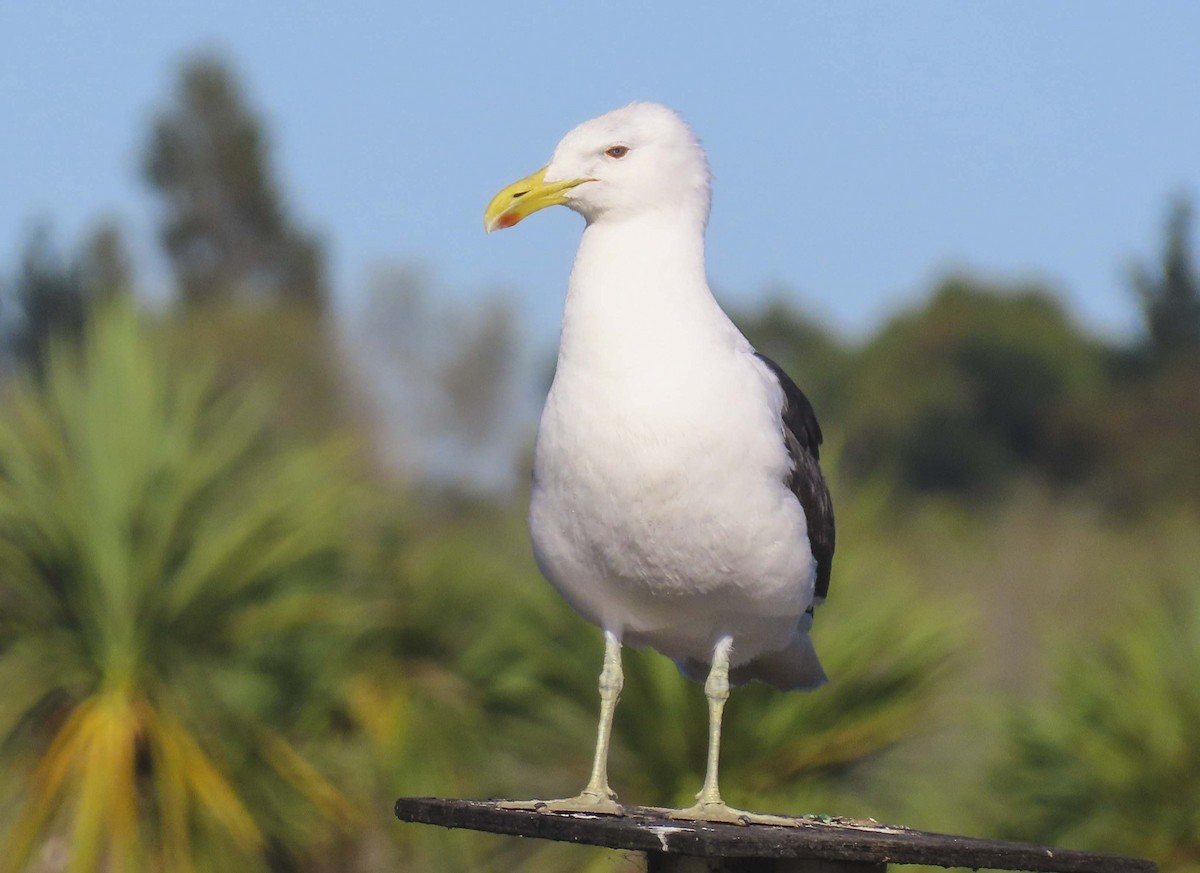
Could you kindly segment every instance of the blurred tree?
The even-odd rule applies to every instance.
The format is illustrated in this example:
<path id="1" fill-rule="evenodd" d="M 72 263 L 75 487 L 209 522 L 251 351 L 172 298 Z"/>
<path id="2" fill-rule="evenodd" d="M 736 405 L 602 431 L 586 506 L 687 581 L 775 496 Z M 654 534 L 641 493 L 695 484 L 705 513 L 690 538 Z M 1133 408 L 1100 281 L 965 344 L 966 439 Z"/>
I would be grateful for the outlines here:
<path id="1" fill-rule="evenodd" d="M 281 432 L 309 437 L 357 431 L 363 423 L 355 395 L 325 321 L 294 307 L 257 307 L 231 302 L 186 310 L 164 324 L 181 359 L 202 365 L 216 360 L 218 382 L 226 389 L 237 390 L 246 385 L 265 385 L 272 395 L 271 425 Z"/>
<path id="2" fill-rule="evenodd" d="M 77 341 L 81 335 L 87 314 L 87 294 L 79 265 L 60 253 L 55 247 L 49 227 L 41 226 L 35 230 L 26 246 L 9 296 L 16 305 L 17 312 L 10 316 L 10 334 L 8 342 L 14 359 L 22 364 L 40 368 L 52 339 L 57 336 Z"/>
<path id="3" fill-rule="evenodd" d="M 372 278 L 367 304 L 356 326 L 350 347 L 388 427 L 389 454 L 397 466 L 442 485 L 485 491 L 511 486 L 513 462 L 532 410 L 522 405 L 517 382 L 521 348 L 513 306 L 509 298 L 495 293 L 470 303 L 456 301 L 451 294 L 431 293 L 432 279 L 421 269 L 395 265 L 379 267 Z"/>
<path id="4" fill-rule="evenodd" d="M 1166 228 L 1166 237 L 1159 265 L 1155 269 L 1143 264 L 1134 265 L 1132 276 L 1133 284 L 1140 300 L 1147 330 L 1150 356 L 1161 362 L 1183 353 L 1200 355 L 1200 275 L 1194 263 L 1189 238 L 1193 210 L 1189 198 L 1181 196 L 1171 205 Z"/>
<path id="5" fill-rule="evenodd" d="M 292 304 L 319 313 L 325 309 L 327 295 L 322 254 L 316 238 L 294 226 L 270 173 L 266 138 L 259 120 L 248 107 L 232 72 L 216 58 L 200 57 L 184 65 L 172 106 L 159 113 L 145 157 L 146 178 L 163 200 L 163 242 L 173 264 L 184 301 L 191 306 L 231 300 Z"/>
<path id="6" fill-rule="evenodd" d="M 134 282 L 133 268 L 120 227 L 114 219 L 103 219 L 92 231 L 85 243 L 79 259 L 79 272 L 85 296 L 90 304 L 105 303 L 115 298 L 132 293 Z"/>
<path id="7" fill-rule="evenodd" d="M 1016 473 L 1033 472 L 1054 483 L 1076 479 L 1086 471 L 1095 451 L 1085 417 L 1073 414 L 1077 407 L 1091 402 L 1103 383 L 1103 351 L 1071 322 L 1064 310 L 1046 291 L 1036 288 L 997 289 L 962 276 L 944 281 L 923 309 L 894 319 L 862 351 L 849 392 L 852 408 L 846 418 L 846 464 L 851 475 L 858 480 L 883 474 L 912 490 L 986 495 Z"/>
<path id="8" fill-rule="evenodd" d="M 1141 513 L 1184 500 L 1200 507 L 1200 393 L 1200 355 L 1172 354 L 1170 364 L 1120 380 L 1098 403 L 1089 423 L 1097 436 L 1094 488 L 1111 508 L 1124 515 Z"/>
<path id="9" fill-rule="evenodd" d="M 47 225 L 35 229 L 24 251 L 20 268 L 7 295 L 17 310 L 8 317 L 8 343 L 12 357 L 17 363 L 39 369 L 53 339 L 79 342 L 90 311 L 94 306 L 132 291 L 132 271 L 119 227 L 112 219 L 99 223 L 85 241 L 80 253 L 72 258 L 59 253 Z"/>
<path id="10" fill-rule="evenodd" d="M 182 366 L 153 341 L 130 304 L 118 304 L 94 318 L 81 349 L 52 344 L 43 380 L 19 382 L 0 417 L 0 729 L 5 764 L 21 766 L 23 790 L 0 857 L 0 871 L 21 871 L 38 843 L 61 835 L 71 871 L 232 869 L 291 870 L 354 813 L 349 803 L 318 768 L 311 745 L 330 736 L 347 684 L 347 659 L 359 616 L 342 592 L 358 498 L 342 452 L 331 445 L 296 447 L 276 443 L 265 426 L 271 397 L 246 385 L 236 394 L 218 391 L 211 366 Z"/>
<path id="11" fill-rule="evenodd" d="M 1134 266 L 1131 280 L 1141 303 L 1147 333 L 1144 341 L 1114 356 L 1113 385 L 1092 417 L 1101 450 L 1097 466 L 1097 488 L 1111 507 L 1123 513 L 1147 511 L 1157 505 L 1184 499 L 1200 506 L 1200 390 L 1200 272 L 1196 268 L 1189 237 L 1192 214 L 1190 199 L 1180 196 L 1170 207 L 1160 264 Z"/>
<path id="12" fill-rule="evenodd" d="M 450 421 L 453 428 L 469 446 L 476 447 L 495 434 L 495 427 L 512 401 L 510 386 L 513 375 L 517 348 L 515 318 L 509 301 L 494 295 L 477 306 L 475 317 L 454 319 L 458 323 L 457 336 L 452 337 L 456 350 L 443 365 L 440 384 L 448 399 Z"/>
<path id="13" fill-rule="evenodd" d="M 1052 700 L 1021 708 L 1014 717 L 1006 756 L 997 766 L 993 788 L 995 811 L 1004 836 L 1138 855 L 1155 859 L 1165 873 L 1194 873 L 1200 869 L 1200 601 L 1191 579 L 1168 592 L 1142 592 L 1119 626 L 1086 651 L 1074 650 L 1059 663 Z"/>
<path id="14" fill-rule="evenodd" d="M 220 60 L 202 56 L 184 64 L 172 103 L 158 114 L 144 157 L 145 175 L 162 202 L 162 240 L 173 265 L 185 310 L 176 324 L 175 341 L 194 360 L 218 359 L 222 384 L 266 380 L 280 400 L 273 408 L 276 426 L 317 435 L 358 423 L 359 409 L 348 387 L 326 315 L 327 301 L 322 250 L 311 234 L 298 228 L 288 213 L 269 166 L 267 141 L 262 122 L 248 106 L 233 74 Z"/>

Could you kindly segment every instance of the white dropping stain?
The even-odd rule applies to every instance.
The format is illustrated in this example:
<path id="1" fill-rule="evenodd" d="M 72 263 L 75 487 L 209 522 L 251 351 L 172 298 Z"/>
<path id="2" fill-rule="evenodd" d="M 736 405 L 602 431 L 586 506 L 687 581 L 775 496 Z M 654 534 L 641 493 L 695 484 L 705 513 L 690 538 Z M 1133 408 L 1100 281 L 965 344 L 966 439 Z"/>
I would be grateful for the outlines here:
<path id="1" fill-rule="evenodd" d="M 677 827 L 661 825 L 647 827 L 649 830 L 656 835 L 664 852 L 670 851 L 667 839 L 667 836 L 674 833 L 686 832 L 691 830 L 691 828 L 685 827 Z"/>

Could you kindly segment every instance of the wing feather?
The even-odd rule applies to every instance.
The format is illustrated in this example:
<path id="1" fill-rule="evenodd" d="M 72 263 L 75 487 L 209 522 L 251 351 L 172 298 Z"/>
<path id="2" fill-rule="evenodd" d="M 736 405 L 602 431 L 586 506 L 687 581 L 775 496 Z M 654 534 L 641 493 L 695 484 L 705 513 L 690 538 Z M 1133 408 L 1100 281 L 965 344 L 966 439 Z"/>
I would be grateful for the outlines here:
<path id="1" fill-rule="evenodd" d="M 802 391 L 778 364 L 756 351 L 757 358 L 765 364 L 779 383 L 784 393 L 784 403 L 782 411 L 783 436 L 793 467 L 786 483 L 802 505 L 807 522 L 810 547 L 816 563 L 815 596 L 818 602 L 825 600 L 829 588 L 835 544 L 835 520 L 830 493 L 819 466 L 819 451 L 823 436 L 812 405 Z"/>

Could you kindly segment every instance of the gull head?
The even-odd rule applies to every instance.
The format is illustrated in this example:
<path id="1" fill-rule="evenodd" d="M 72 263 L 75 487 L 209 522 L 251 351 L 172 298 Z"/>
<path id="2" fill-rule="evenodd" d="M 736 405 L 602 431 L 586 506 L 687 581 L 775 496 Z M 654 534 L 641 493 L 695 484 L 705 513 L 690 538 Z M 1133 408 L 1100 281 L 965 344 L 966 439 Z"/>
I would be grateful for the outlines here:
<path id="1" fill-rule="evenodd" d="M 549 165 L 501 190 L 486 208 L 484 219 L 486 231 L 510 227 L 534 212 L 553 205 L 564 205 L 584 216 L 588 223 L 620 221 L 650 213 L 676 214 L 695 219 L 702 226 L 708 220 L 710 179 L 706 156 L 692 131 L 674 111 L 660 104 L 639 102 L 607 113 L 573 128 L 558 144 Z"/>

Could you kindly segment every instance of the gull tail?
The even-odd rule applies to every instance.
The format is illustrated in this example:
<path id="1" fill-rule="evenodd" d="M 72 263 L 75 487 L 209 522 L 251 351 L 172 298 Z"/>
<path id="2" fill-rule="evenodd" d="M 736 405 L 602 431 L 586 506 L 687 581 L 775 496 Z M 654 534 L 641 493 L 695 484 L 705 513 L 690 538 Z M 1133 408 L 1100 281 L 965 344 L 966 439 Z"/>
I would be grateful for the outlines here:
<path id="1" fill-rule="evenodd" d="M 827 677 L 817 655 L 810 636 L 806 630 L 797 629 L 788 646 L 782 650 L 764 655 L 746 665 L 730 670 L 730 680 L 735 684 L 742 684 L 754 680 L 759 680 L 781 690 L 814 690 L 827 682 Z"/>

